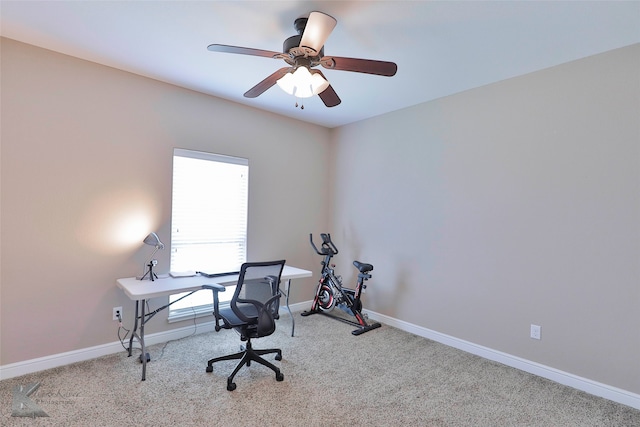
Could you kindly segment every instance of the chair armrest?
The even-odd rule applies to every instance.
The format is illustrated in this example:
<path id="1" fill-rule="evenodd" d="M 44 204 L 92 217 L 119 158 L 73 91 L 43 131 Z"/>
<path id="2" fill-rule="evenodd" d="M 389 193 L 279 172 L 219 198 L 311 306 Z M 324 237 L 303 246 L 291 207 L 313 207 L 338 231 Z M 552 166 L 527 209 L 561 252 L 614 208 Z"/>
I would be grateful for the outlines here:
<path id="1" fill-rule="evenodd" d="M 277 276 L 271 275 L 267 276 L 265 278 L 269 283 L 272 289 L 272 293 L 274 294 L 278 291 L 279 279 L 281 279 Z"/>
<path id="2" fill-rule="evenodd" d="M 279 289 L 276 294 L 269 299 L 269 300 L 265 302 L 264 306 L 269 312 L 271 316 L 275 319 L 279 318 L 279 301 L 282 296 L 282 293 Z"/>
<path id="3" fill-rule="evenodd" d="M 214 309 L 215 325 L 215 329 L 217 333 L 221 328 L 219 324 L 220 317 L 219 314 L 219 298 L 218 296 L 219 292 L 225 292 L 226 288 L 222 285 L 218 284 L 206 284 L 201 287 L 204 289 L 209 289 L 213 291 L 214 302 L 213 303 Z"/>
<path id="4" fill-rule="evenodd" d="M 210 289 L 214 291 L 215 292 L 223 292 L 227 289 L 222 285 L 218 284 L 206 284 L 201 286 L 204 289 Z"/>

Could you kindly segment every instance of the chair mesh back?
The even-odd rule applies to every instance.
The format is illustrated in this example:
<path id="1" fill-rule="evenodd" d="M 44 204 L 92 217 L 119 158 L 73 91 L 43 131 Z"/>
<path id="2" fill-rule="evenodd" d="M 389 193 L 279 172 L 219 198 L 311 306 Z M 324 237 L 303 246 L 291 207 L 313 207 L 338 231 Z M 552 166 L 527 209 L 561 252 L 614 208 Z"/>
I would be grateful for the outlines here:
<path id="1" fill-rule="evenodd" d="M 253 300 L 265 305 L 270 298 L 279 293 L 280 278 L 284 264 L 284 260 L 271 263 L 245 263 L 242 267 L 240 275 L 240 280 L 236 289 L 236 294 L 231 302 L 232 306 L 235 305 L 234 311 L 239 308 L 246 317 L 253 317 L 257 316 L 257 312 L 252 304 L 243 303 L 243 300 Z M 273 317 L 277 318 L 279 306 L 279 299 L 275 299 L 268 308 Z"/>

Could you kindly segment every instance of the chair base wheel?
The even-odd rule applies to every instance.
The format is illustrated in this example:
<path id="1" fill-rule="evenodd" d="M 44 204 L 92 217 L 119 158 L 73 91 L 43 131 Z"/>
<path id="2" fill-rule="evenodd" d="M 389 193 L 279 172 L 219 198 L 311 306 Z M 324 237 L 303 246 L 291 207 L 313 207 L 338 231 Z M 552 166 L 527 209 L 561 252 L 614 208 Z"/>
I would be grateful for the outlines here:
<path id="1" fill-rule="evenodd" d="M 213 366 L 207 366 L 206 371 L 206 372 L 210 373 L 213 372 Z"/>
<path id="2" fill-rule="evenodd" d="M 284 375 L 281 373 L 277 373 L 276 376 L 276 380 L 279 381 L 279 382 L 284 380 Z"/>
<path id="3" fill-rule="evenodd" d="M 277 354 L 275 357 L 275 360 L 280 361 L 282 360 L 282 356 L 281 354 Z"/>
<path id="4" fill-rule="evenodd" d="M 232 382 L 233 383 L 228 383 L 227 386 L 227 390 L 230 391 L 234 391 L 236 388 L 236 384 Z"/>

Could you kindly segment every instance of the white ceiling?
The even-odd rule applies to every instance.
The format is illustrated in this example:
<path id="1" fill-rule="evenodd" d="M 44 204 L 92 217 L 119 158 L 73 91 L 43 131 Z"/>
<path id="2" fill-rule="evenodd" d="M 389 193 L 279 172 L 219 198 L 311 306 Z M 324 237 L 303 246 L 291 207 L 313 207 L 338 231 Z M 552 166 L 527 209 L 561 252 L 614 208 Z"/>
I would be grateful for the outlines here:
<path id="1" fill-rule="evenodd" d="M 616 48 L 640 42 L 640 1 L 594 1 L 3 1 L 0 6 L 2 36 L 156 79 L 265 110 L 328 127 L 335 127 Z M 399 66 L 397 74 L 390 78 L 321 68 L 342 100 L 339 106 L 327 109 L 318 97 L 305 100 L 304 110 L 294 107 L 295 99 L 275 86 L 256 99 L 243 98 L 243 93 L 274 71 L 287 65 L 282 61 L 268 58 L 209 52 L 206 47 L 212 42 L 281 52 L 283 41 L 296 33 L 292 22 L 314 9 L 335 16 L 338 23 L 325 45 L 325 55 L 393 61 Z"/>

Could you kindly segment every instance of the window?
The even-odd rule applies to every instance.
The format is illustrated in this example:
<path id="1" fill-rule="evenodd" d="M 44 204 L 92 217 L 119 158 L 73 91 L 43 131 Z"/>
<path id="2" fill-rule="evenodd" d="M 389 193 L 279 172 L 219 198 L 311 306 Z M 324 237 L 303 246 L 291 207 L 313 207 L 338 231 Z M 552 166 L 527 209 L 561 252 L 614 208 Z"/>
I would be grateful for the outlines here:
<path id="1" fill-rule="evenodd" d="M 173 177 L 170 269 L 172 272 L 203 271 L 209 273 L 226 273 L 239 271 L 241 264 L 246 262 L 247 233 L 248 179 L 249 166 L 246 159 L 174 148 L 173 163 Z M 204 312 L 211 315 L 212 293 L 208 291 L 200 291 L 171 305 L 169 315 L 170 320 L 178 320 L 182 317 Z M 170 296 L 170 302 L 180 299 L 184 294 Z"/>

